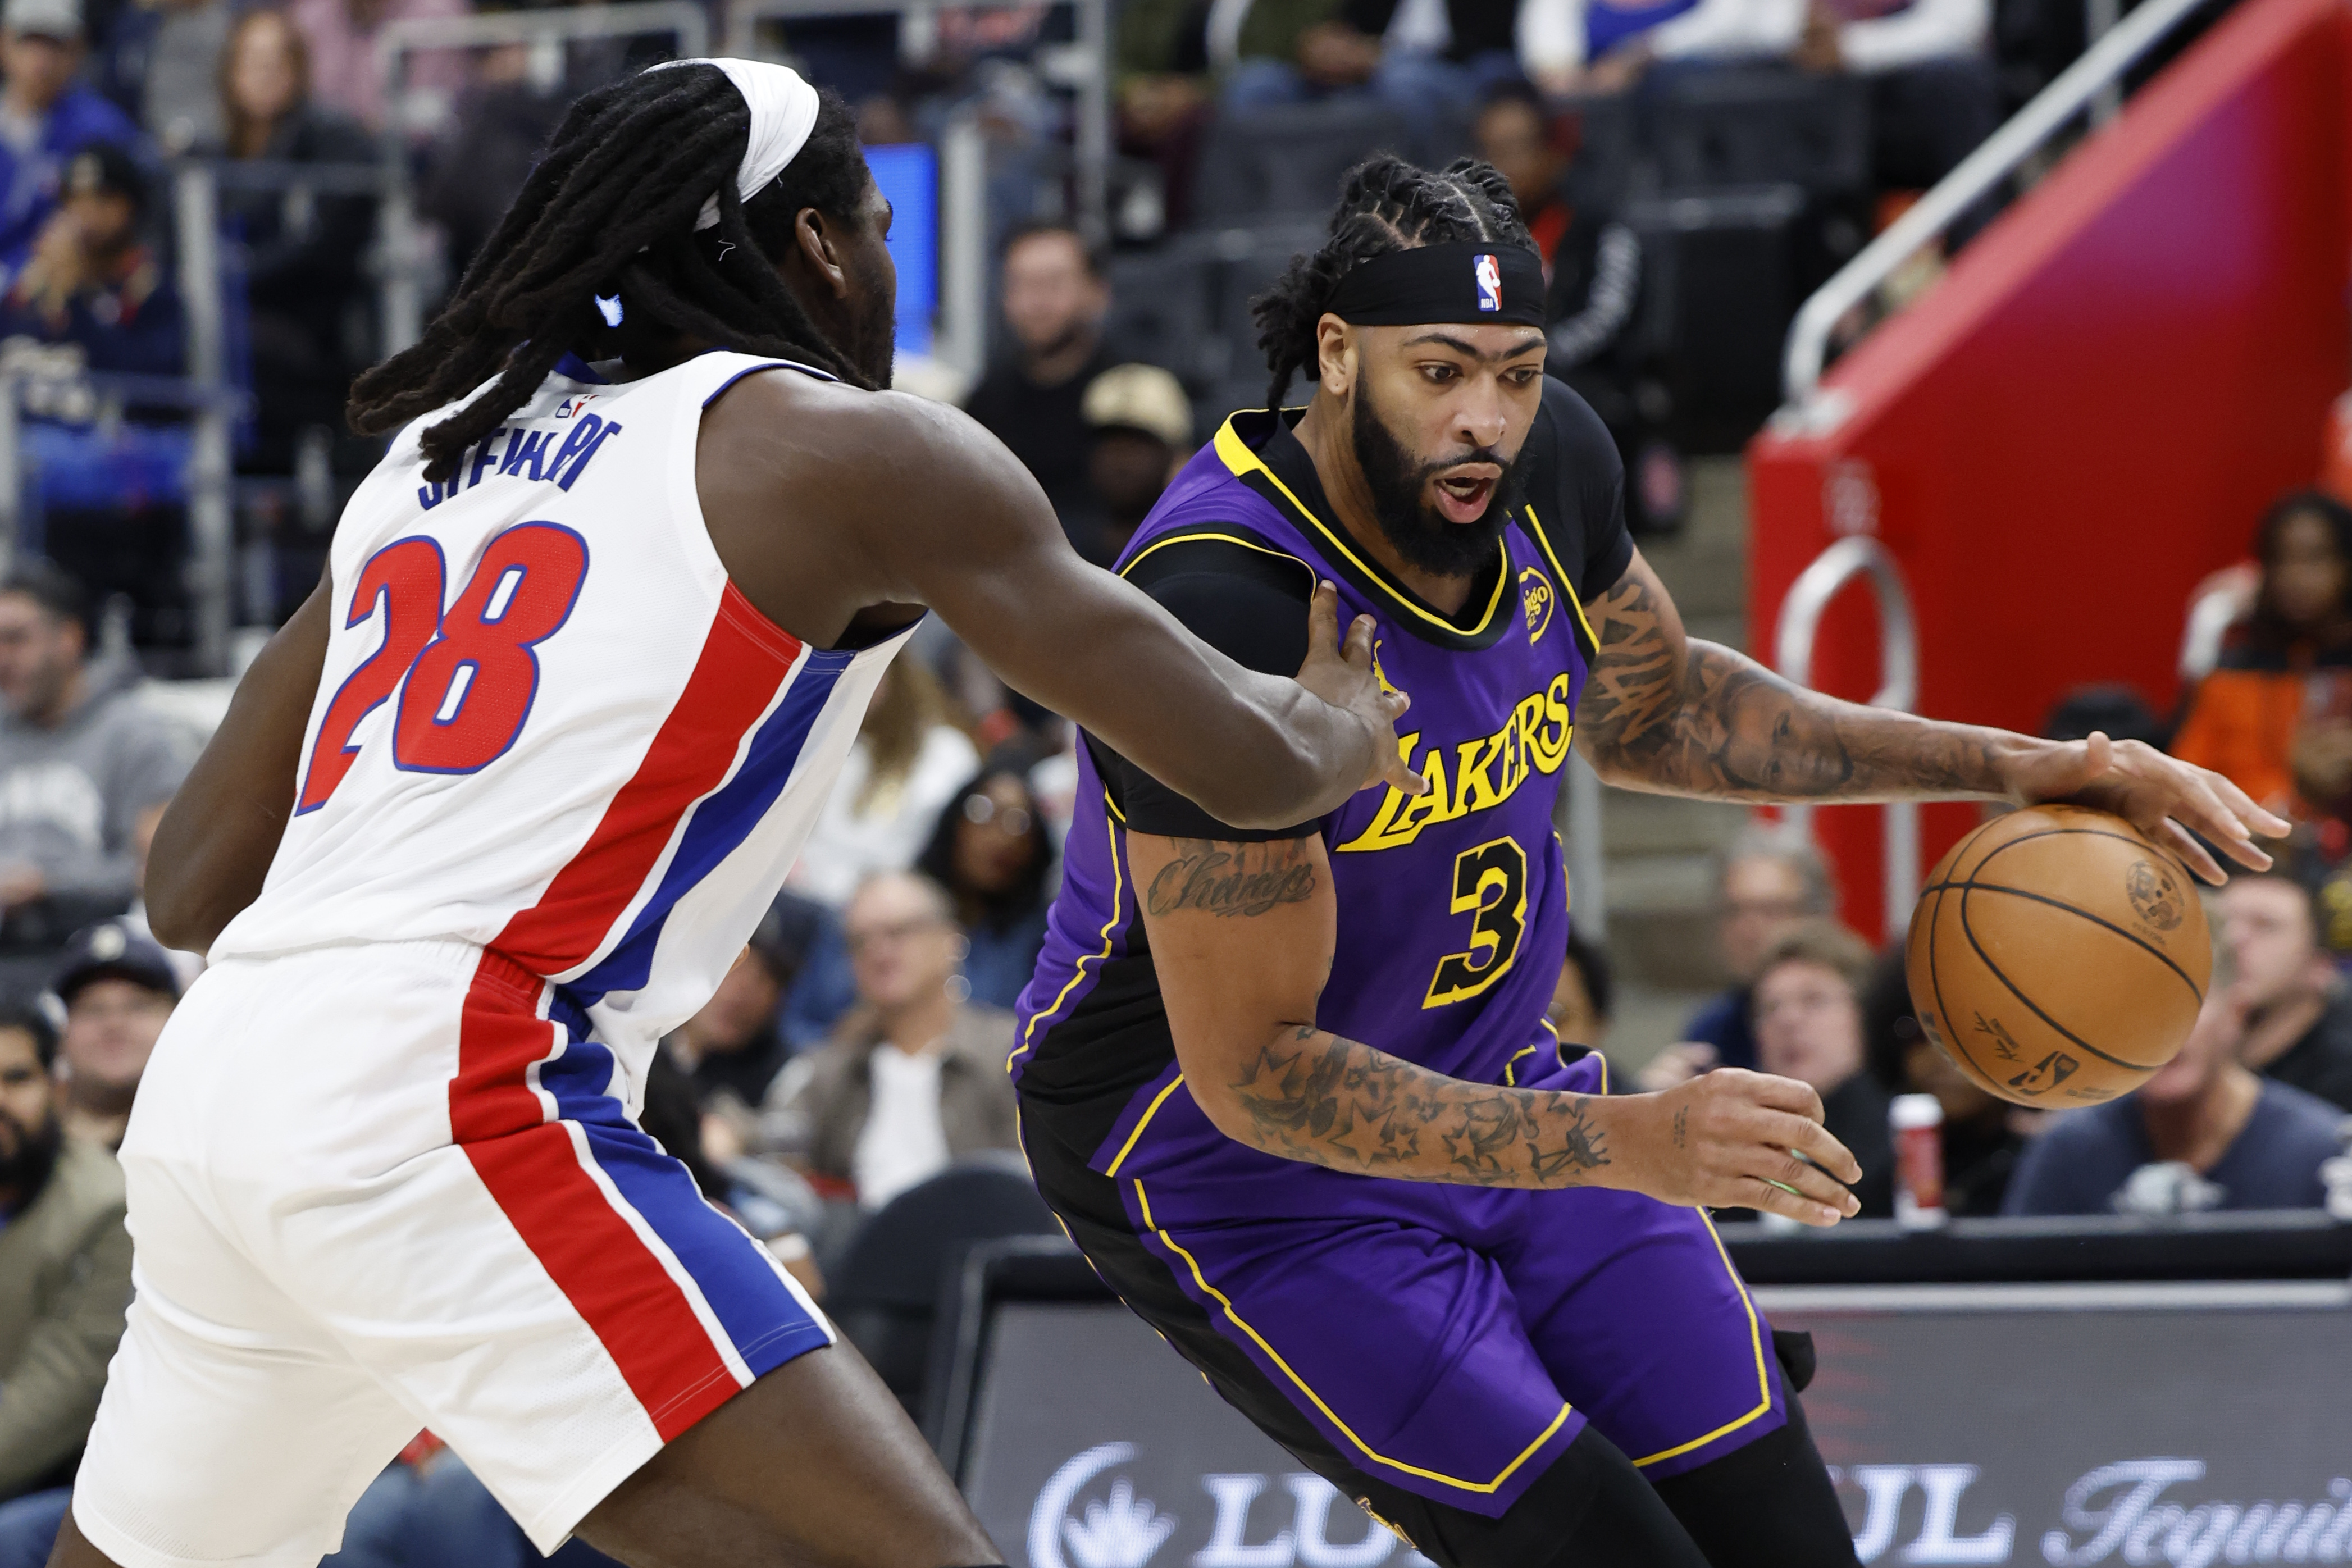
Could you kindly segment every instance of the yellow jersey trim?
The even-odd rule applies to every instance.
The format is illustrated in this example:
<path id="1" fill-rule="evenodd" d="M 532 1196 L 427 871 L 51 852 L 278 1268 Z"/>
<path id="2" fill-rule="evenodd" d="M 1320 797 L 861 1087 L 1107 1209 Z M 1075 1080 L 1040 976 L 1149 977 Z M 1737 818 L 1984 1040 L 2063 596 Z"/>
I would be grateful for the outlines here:
<path id="1" fill-rule="evenodd" d="M 1117 1155 L 1104 1173 L 1107 1176 L 1115 1177 L 1125 1159 L 1133 1149 L 1161 1105 L 1185 1080 L 1181 1073 L 1153 1099 Z"/>
<path id="2" fill-rule="evenodd" d="M 1532 1045 L 1518 1049 L 1506 1063 L 1505 1087 L 1517 1087 L 1516 1071 L 1517 1061 L 1535 1053 L 1538 1047 Z"/>
<path id="3" fill-rule="evenodd" d="M 1381 1456 L 1369 1447 L 1289 1365 L 1255 1329 L 1240 1317 L 1230 1299 L 1206 1280 L 1195 1258 L 1153 1221 L 1141 1179 L 1131 1178 L 1145 1224 L 1171 1251 L 1182 1258 L 1199 1287 L 1220 1304 L 1229 1321 L 1244 1332 L 1357 1449 L 1381 1466 L 1437 1483 L 1480 1494 L 1493 1494 L 1558 1432 L 1573 1410 L 1565 1401 L 1552 1422 L 1488 1482 L 1465 1480 Z"/>
<path id="4" fill-rule="evenodd" d="M 1032 1048 L 1034 1032 L 1040 1020 L 1057 1014 L 1087 973 L 1089 958 L 1099 967 L 1108 961 L 1119 923 L 1123 889 L 1123 863 L 1118 850 L 1117 809 L 1106 790 L 1104 799 L 1110 814 L 1106 822 L 1114 874 L 1112 910 L 1101 931 L 1101 949 L 1099 953 L 1082 955 L 1074 967 L 1074 973 L 1049 1006 L 1032 1016 L 1016 1048 L 1006 1058 L 1005 1069 L 1009 1075 L 1019 1058 Z"/>
<path id="5" fill-rule="evenodd" d="M 1160 549 L 1181 543 L 1202 542 L 1226 542 L 1295 563 L 1313 576 L 1318 575 L 1310 563 L 1295 554 L 1234 534 L 1213 531 L 1180 531 L 1171 533 L 1151 543 L 1119 568 L 1117 574 L 1124 578 L 1144 560 Z"/>
<path id="6" fill-rule="evenodd" d="M 1574 585 L 1570 583 L 1542 524 L 1531 503 L 1527 503 L 1524 510 L 1538 543 L 1559 580 L 1559 590 L 1570 604 L 1579 624 L 1582 627 L 1588 646 L 1597 658 L 1599 645 Z"/>
<path id="7" fill-rule="evenodd" d="M 1491 626 L 1514 578 L 1508 570 L 1499 571 L 1494 593 L 1478 623 L 1465 627 L 1412 602 L 1390 583 L 1384 571 L 1360 558 L 1341 535 L 1311 511 L 1239 437 L 1228 417 L 1213 442 L 1218 457 L 1237 478 L 1254 472 L 1264 476 L 1339 553 L 1392 600 L 1396 607 L 1454 637 L 1475 637 Z M 1497 546 L 1507 567 L 1508 549 L 1498 538 Z"/>
<path id="8" fill-rule="evenodd" d="M 1747 1310 L 1759 1379 L 1759 1403 L 1754 1409 L 1722 1426 L 1690 1441 L 1633 1461 L 1636 1467 L 1644 1467 L 1685 1454 L 1713 1442 L 1763 1416 L 1771 1409 L 1771 1385 L 1761 1340 L 1759 1321 L 1752 1302 L 1710 1219 L 1703 1208 L 1696 1211 L 1712 1238 Z"/>

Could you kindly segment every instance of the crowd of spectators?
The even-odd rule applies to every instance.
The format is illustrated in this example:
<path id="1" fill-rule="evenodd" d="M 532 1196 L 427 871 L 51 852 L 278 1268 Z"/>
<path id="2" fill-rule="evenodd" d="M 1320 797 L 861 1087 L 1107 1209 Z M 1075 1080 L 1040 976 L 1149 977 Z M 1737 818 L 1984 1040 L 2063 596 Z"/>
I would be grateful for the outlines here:
<path id="1" fill-rule="evenodd" d="M 164 162 L 191 155 L 220 163 L 227 376 L 251 395 L 235 441 L 239 489 L 241 528 L 283 544 L 291 495 L 315 533 L 373 452 L 341 431 L 349 380 L 382 348 L 379 273 L 396 263 L 427 289 L 462 272 L 573 92 L 648 58 L 659 39 L 410 50 L 388 79 L 377 54 L 385 26 L 501 8 L 497 0 L 10 0 L 0 10 L 0 358 L 26 376 L 26 491 L 34 542 L 104 596 L 128 595 L 142 649 L 184 643 L 193 623 L 179 575 L 195 458 L 183 408 L 124 401 L 88 374 L 180 375 L 192 366 Z M 1415 153 L 1478 151 L 1505 169 L 1528 212 L 1551 279 L 1552 364 L 1601 410 L 1627 458 L 1636 525 L 1672 526 L 1682 485 L 1654 373 L 1632 330 L 1651 259 L 1605 190 L 1571 190 L 1586 107 L 1715 70 L 1867 79 L 1882 187 L 1910 192 L 1933 182 L 1989 130 L 2001 105 L 1989 0 L 1122 0 L 1113 7 L 1118 142 L 1168 172 L 1156 210 L 1181 226 L 1209 121 L 1301 104 L 1386 106 Z M 1067 25 L 1039 6 L 950 7 L 929 14 L 793 19 L 761 36 L 854 100 L 869 141 L 928 135 L 958 101 L 984 104 L 990 135 L 1026 148 L 991 185 L 992 226 L 1012 235 L 992 255 L 994 354 L 963 401 L 1032 468 L 1084 555 L 1111 560 L 1174 464 L 1241 394 L 1182 366 L 1156 377 L 1107 330 L 1114 300 L 1102 239 L 1022 215 L 1066 212 L 1069 115 L 1053 105 L 1047 56 Z M 380 252 L 375 195 L 299 178 L 305 165 L 358 170 L 405 142 L 422 234 Z M 246 595 L 265 614 L 288 608 L 309 575 L 291 561 Z M 1122 245 L 1150 244 L 1167 225 L 1120 221 Z M 1303 208 L 1251 218 L 1277 227 L 1318 216 Z"/>

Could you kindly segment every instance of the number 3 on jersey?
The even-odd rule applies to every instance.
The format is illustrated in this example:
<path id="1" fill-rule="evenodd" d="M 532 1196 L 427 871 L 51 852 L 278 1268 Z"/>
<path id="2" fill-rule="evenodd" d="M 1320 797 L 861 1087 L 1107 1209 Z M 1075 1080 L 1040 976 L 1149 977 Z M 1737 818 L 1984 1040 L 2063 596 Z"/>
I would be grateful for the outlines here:
<path id="1" fill-rule="evenodd" d="M 1527 911 L 1527 858 L 1514 838 L 1503 837 L 1467 849 L 1455 858 L 1450 910 L 1472 916 L 1470 950 L 1446 955 L 1438 963 L 1423 1005 L 1425 1010 L 1465 1000 L 1486 991 L 1510 968 L 1524 932 Z"/>
<path id="2" fill-rule="evenodd" d="M 364 563 L 354 586 L 345 626 L 353 628 L 383 614 L 383 642 L 348 677 L 331 701 L 312 747 L 297 808 L 298 815 L 326 804 L 359 755 L 352 736 L 362 718 L 399 691 L 392 737 L 394 763 L 404 771 L 452 773 L 475 773 L 505 752 L 519 736 L 536 697 L 540 669 L 534 648 L 564 626 L 576 602 L 588 565 L 588 547 L 578 533 L 556 524 L 532 521 L 494 537 L 471 577 L 444 614 L 446 578 L 442 549 L 431 539 L 412 536 L 386 546 Z"/>

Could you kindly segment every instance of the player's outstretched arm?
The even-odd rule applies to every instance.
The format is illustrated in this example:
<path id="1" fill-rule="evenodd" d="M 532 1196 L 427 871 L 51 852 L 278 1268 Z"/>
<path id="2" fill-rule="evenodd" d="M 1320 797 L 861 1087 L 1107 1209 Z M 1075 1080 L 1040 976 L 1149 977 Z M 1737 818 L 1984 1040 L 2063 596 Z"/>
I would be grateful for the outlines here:
<path id="1" fill-rule="evenodd" d="M 324 579 L 259 654 L 239 682 L 226 714 L 160 821 L 149 858 L 143 890 L 152 930 L 165 946 L 205 952 L 226 924 L 257 897 L 293 809 L 304 734 L 323 668 L 330 635 L 330 584 Z"/>
<path id="2" fill-rule="evenodd" d="M 1640 1191 L 1667 1202 L 1764 1208 L 1825 1226 L 1855 1211 L 1855 1202 L 1831 1176 L 1858 1180 L 1859 1165 L 1822 1127 L 1821 1100 L 1806 1084 L 1726 1068 L 1655 1095 L 1601 1097 L 1477 1084 L 1447 1077 L 1315 1026 L 1316 1005 L 1328 974 L 1335 940 L 1336 901 L 1326 849 L 1318 837 L 1244 844 L 1131 834 L 1126 839 L 1184 1084 L 1213 1122 L 1231 1138 L 1265 1152 L 1342 1171 L 1430 1182 L 1531 1188 L 1595 1185 Z"/>
<path id="3" fill-rule="evenodd" d="M 1385 780 L 1420 790 L 1397 752 L 1393 724 L 1405 704 L 1372 674 L 1370 623 L 1339 633 L 1336 590 L 1318 589 L 1309 658 L 1295 680 L 1253 672 L 1196 638 L 1156 603 L 1118 577 L 1085 563 L 1071 548 L 1043 492 L 1004 448 L 975 426 L 951 436 L 971 505 L 899 558 L 916 590 L 1003 680 L 1047 708 L 1084 726 L 1133 763 L 1222 820 L 1247 827 L 1282 826 L 1327 814 L 1357 790 Z"/>
<path id="4" fill-rule="evenodd" d="M 1577 742 L 1601 777 L 1626 788 L 1771 804 L 1974 796 L 2017 801 L 2068 800 L 2114 812 L 2175 847 L 2199 875 L 2219 883 L 2222 871 L 2186 828 L 2202 834 L 2240 863 L 2260 869 L 2270 863 L 2252 837 L 2283 836 L 2289 828 L 2221 775 L 2178 761 L 2137 742 L 2047 742 L 1994 729 L 1939 721 L 1841 700 L 1792 685 L 1738 651 L 1687 636 L 1670 595 L 1638 552 L 1618 585 L 1589 607 L 1599 650 L 1578 709 Z"/>
<path id="5" fill-rule="evenodd" d="M 822 606 L 929 605 L 1012 687 L 1091 731 L 1128 759 L 1223 820 L 1248 827 L 1283 826 L 1328 813 L 1358 789 L 1385 781 L 1419 794 L 1420 784 L 1398 754 L 1392 723 L 1405 705 L 1371 674 L 1369 628 L 1341 639 L 1334 595 L 1319 595 L 1315 646 L 1297 679 L 1254 673 L 1203 644 L 1139 591 L 1076 555 L 1038 485 L 1003 446 L 960 412 L 909 397 L 813 386 L 796 376 L 759 376 L 730 391 L 706 418 L 697 481 L 720 557 L 754 604 L 799 635 L 829 644 L 845 612 Z M 830 519 L 823 549 L 793 548 L 777 519 L 804 522 L 814 514 Z"/>

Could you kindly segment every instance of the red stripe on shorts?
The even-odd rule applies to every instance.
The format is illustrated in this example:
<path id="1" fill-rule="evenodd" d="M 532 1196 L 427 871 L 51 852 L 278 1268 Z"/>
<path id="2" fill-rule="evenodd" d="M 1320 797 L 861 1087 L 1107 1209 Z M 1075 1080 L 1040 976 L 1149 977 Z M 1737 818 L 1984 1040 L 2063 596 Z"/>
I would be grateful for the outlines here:
<path id="1" fill-rule="evenodd" d="M 514 916 L 478 963 L 462 1011 L 458 1071 L 448 1090 L 453 1135 L 518 1233 L 604 1345 L 666 1442 L 738 1392 L 736 1379 L 683 1289 L 583 1167 L 566 1126 L 551 1120 L 529 1079 L 530 1068 L 554 1050 L 556 1026 L 537 1016 L 543 978 L 585 961 L 625 914 L 692 805 L 724 782 L 744 737 L 761 720 L 799 655 L 802 646 L 761 616 L 730 584 L 685 689 L 631 779 L 619 790 L 582 850 L 558 873 L 539 902 Z"/>

